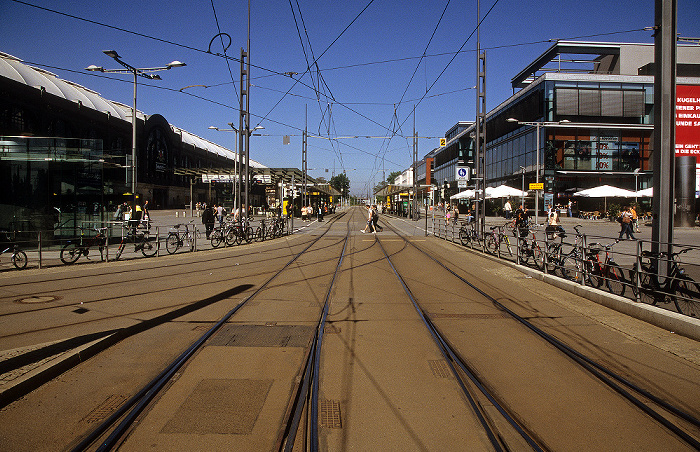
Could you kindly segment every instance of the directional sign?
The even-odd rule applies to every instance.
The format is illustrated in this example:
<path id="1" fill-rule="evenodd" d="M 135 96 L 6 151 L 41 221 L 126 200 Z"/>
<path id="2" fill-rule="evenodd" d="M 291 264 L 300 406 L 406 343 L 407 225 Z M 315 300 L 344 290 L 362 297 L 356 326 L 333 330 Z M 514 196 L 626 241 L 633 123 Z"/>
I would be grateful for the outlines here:
<path id="1" fill-rule="evenodd" d="M 456 180 L 458 181 L 460 180 L 469 181 L 470 172 L 470 168 L 466 167 L 457 167 L 456 170 Z"/>
<path id="2" fill-rule="evenodd" d="M 544 188 L 544 183 L 529 183 L 529 190 L 543 190 Z"/>

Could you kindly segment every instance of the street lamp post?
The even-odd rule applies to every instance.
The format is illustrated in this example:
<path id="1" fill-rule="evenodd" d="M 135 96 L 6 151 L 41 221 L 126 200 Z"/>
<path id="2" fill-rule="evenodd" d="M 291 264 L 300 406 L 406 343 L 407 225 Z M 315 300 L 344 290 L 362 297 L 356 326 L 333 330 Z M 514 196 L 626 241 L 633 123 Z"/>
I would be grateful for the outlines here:
<path id="1" fill-rule="evenodd" d="M 236 174 L 236 183 L 234 208 L 239 210 L 239 219 L 243 218 L 244 208 L 246 217 L 247 217 L 248 203 L 248 194 L 249 160 L 246 158 L 244 162 L 239 163 L 240 155 L 240 149 L 237 149 L 236 161 L 234 163 L 234 171 Z M 209 129 L 226 132 L 235 132 L 236 136 L 237 148 L 238 146 L 238 138 L 241 131 L 234 126 L 233 123 L 227 123 L 232 129 L 222 129 L 215 126 L 209 126 Z M 262 126 L 257 126 L 251 130 L 242 130 L 243 134 L 250 136 L 262 136 L 259 134 L 253 134 L 252 132 L 256 130 L 261 130 L 265 128 Z M 241 195 L 242 186 L 244 186 L 244 196 Z M 245 205 L 241 206 L 243 199 L 245 199 Z M 245 179 L 243 179 L 242 174 L 245 174 Z M 244 166 L 246 170 L 242 170 Z"/>
<path id="2" fill-rule="evenodd" d="M 521 205 L 524 205 L 524 198 L 525 194 L 524 185 L 525 167 L 521 166 L 519 166 L 521 170 L 522 179 L 521 184 Z"/>
<path id="3" fill-rule="evenodd" d="M 129 73 L 133 74 L 133 89 L 132 126 L 132 184 L 133 208 L 135 213 L 137 181 L 136 123 L 137 78 L 139 76 L 153 80 L 161 80 L 160 76 L 151 73 L 170 69 L 174 67 L 181 67 L 186 66 L 186 64 L 176 60 L 162 67 L 144 68 L 136 68 L 121 60 L 121 58 L 115 50 L 104 50 L 103 52 L 125 68 L 123 69 L 107 70 L 100 66 L 92 65 L 88 66 L 85 70 L 107 73 Z"/>
<path id="4" fill-rule="evenodd" d="M 540 126 L 548 126 L 571 122 L 568 120 L 564 120 L 557 122 L 548 122 L 532 121 L 534 122 L 520 121 L 515 118 L 508 118 L 507 121 L 516 123 L 520 125 L 536 126 L 536 183 L 539 183 L 540 163 Z M 538 223 L 539 205 L 539 195 L 538 190 L 535 190 L 535 223 Z"/>

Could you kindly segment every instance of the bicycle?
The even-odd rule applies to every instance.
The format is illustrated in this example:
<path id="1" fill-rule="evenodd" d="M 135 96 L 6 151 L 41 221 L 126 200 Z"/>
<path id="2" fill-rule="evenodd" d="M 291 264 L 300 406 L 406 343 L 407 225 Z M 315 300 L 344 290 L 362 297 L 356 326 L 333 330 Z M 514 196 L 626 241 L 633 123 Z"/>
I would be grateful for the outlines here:
<path id="1" fill-rule="evenodd" d="M 542 270 L 544 269 L 544 254 L 536 238 L 536 233 L 530 229 L 533 229 L 532 225 L 530 228 L 514 228 L 513 233 L 517 237 L 518 243 L 518 263 L 521 265 L 527 265 L 530 258 L 532 258 L 533 264 L 537 269 Z M 531 239 L 527 239 L 530 232 L 532 235 Z"/>
<path id="2" fill-rule="evenodd" d="M 508 235 L 504 231 L 506 227 L 511 223 L 509 221 L 502 226 L 494 226 L 490 227 L 491 233 L 487 234 L 485 241 L 486 249 L 489 253 L 500 255 L 502 243 L 503 244 L 506 251 L 507 249 L 509 256 L 513 255 L 511 244 Z"/>
<path id="3" fill-rule="evenodd" d="M 179 231 L 183 224 L 176 224 L 171 230 L 166 238 L 166 249 L 169 254 L 173 254 L 178 251 L 179 248 L 187 248 L 190 252 L 194 250 L 195 238 L 192 230 L 189 229 L 189 225 L 185 223 L 185 227 L 184 231 Z"/>
<path id="4" fill-rule="evenodd" d="M 225 240 L 225 229 L 220 226 L 213 229 L 210 235 L 210 241 L 213 248 L 216 248 L 222 244 Z"/>
<path id="5" fill-rule="evenodd" d="M 138 231 L 132 228 L 129 228 L 124 236 L 123 236 L 116 253 L 115 260 L 121 259 L 120 258 L 129 242 L 134 243 L 134 253 L 140 250 L 145 257 L 151 257 L 155 256 L 158 250 L 158 244 L 157 237 L 154 239 L 150 237 L 150 233 L 147 231 Z"/>
<path id="6" fill-rule="evenodd" d="M 476 230 L 476 223 L 472 221 L 473 222 L 461 222 L 461 224 L 458 235 L 460 240 L 460 242 L 463 246 L 467 246 L 473 241 L 478 243 L 478 234 Z"/>
<path id="7" fill-rule="evenodd" d="M 77 239 L 69 240 L 62 248 L 60 252 L 60 259 L 64 264 L 69 265 L 75 263 L 82 255 L 89 259 L 89 252 L 91 247 L 97 246 L 100 254 L 101 261 L 105 261 L 104 251 L 106 250 L 107 242 L 106 232 L 107 228 L 91 228 L 98 233 L 94 236 L 88 237 L 84 237 L 84 228 L 81 227 L 81 236 Z"/>
<path id="8" fill-rule="evenodd" d="M 608 291 L 620 296 L 624 295 L 628 283 L 625 279 L 624 273 L 621 267 L 612 259 L 611 255 L 612 247 L 620 241 L 616 240 L 615 242 L 609 245 L 603 245 L 599 243 L 590 243 L 587 248 L 585 266 L 589 281 L 591 286 L 599 288 L 605 283 Z M 604 249 L 605 251 L 605 259 L 601 262 L 599 253 Z"/>
<path id="9" fill-rule="evenodd" d="M 22 269 L 26 268 L 28 260 L 25 252 L 20 249 L 17 245 L 13 243 L 6 248 L 0 252 L 0 255 L 4 254 L 12 250 L 11 257 L 11 261 L 16 269 Z M 14 241 L 9 237 L 9 234 L 5 233 L 7 239 L 7 243 L 9 244 Z"/>
<path id="10" fill-rule="evenodd" d="M 560 242 L 548 242 L 546 245 L 546 253 L 547 263 L 542 262 L 542 268 L 547 270 L 548 273 L 554 273 L 558 271 L 562 278 L 580 282 L 584 276 L 590 281 L 583 271 L 583 257 L 581 251 L 581 245 L 583 240 L 583 236 L 580 231 L 581 226 L 580 224 L 573 227 L 576 232 L 575 241 L 571 249 L 567 253 L 563 253 L 564 238 L 568 235 L 559 231 L 557 234 L 560 238 Z"/>
<path id="11" fill-rule="evenodd" d="M 684 272 L 676 257 L 693 249 L 685 248 L 674 253 L 643 251 L 640 259 L 641 271 L 637 271 L 637 262 L 630 272 L 630 278 L 634 295 L 641 301 L 654 305 L 663 302 L 669 302 L 673 301 L 679 313 L 696 318 L 700 317 L 700 285 Z M 670 266 L 670 270 L 663 283 L 659 281 L 657 261 L 668 262 Z M 664 255 L 668 259 L 663 259 Z"/>

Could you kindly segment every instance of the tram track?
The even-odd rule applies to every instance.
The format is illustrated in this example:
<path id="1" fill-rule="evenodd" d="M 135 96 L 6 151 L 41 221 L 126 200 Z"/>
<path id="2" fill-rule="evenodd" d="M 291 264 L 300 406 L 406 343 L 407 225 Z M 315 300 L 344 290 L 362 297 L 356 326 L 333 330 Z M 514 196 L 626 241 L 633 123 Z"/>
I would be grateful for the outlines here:
<path id="1" fill-rule="evenodd" d="M 134 421 L 146 408 L 156 396 L 169 382 L 175 373 L 187 363 L 210 338 L 220 330 L 223 325 L 230 321 L 240 309 L 253 300 L 263 291 L 270 289 L 271 283 L 323 238 L 333 224 L 345 215 L 341 214 L 333 219 L 324 233 L 317 237 L 305 247 L 240 303 L 225 315 L 213 326 L 154 379 L 123 405 L 98 427 L 78 443 L 72 450 L 77 451 L 87 449 L 99 439 L 103 437 L 97 450 L 110 450 L 117 446 Z M 321 309 L 321 316 L 318 321 L 314 343 L 310 348 L 309 358 L 313 357 L 317 346 L 320 350 L 322 338 L 324 321 L 327 311 L 327 307 Z M 326 304 L 336 276 L 338 264 L 332 277 L 326 297 Z M 347 241 L 347 235 L 344 240 L 343 249 L 339 260 L 341 264 Z M 285 430 L 292 434 L 296 432 L 297 426 Z M 289 413 L 295 412 L 288 408 Z M 281 435 L 280 442 L 285 437 Z"/>
<path id="2" fill-rule="evenodd" d="M 408 239 L 392 226 L 388 225 L 396 234 L 404 240 L 404 247 L 409 245 L 452 276 L 456 278 L 507 315 L 555 348 L 652 419 L 661 425 L 691 448 L 700 450 L 700 441 L 687 431 L 700 428 L 700 421 L 694 416 L 677 406 L 654 394 L 616 372 L 604 366 L 545 331 L 526 318 L 518 314 L 484 290 L 479 287 L 480 283 L 471 281 L 450 268 L 440 259 Z M 416 309 L 450 361 L 460 368 L 479 389 L 497 408 L 504 416 L 510 416 L 507 406 L 499 407 L 497 400 L 498 396 L 489 392 L 487 383 L 482 382 L 468 369 L 468 365 L 450 345 L 431 319 L 431 315 L 425 311 L 414 298 L 409 285 L 394 266 L 389 255 L 382 245 L 382 250 Z M 533 450 L 542 450 L 546 443 L 525 434 L 524 430 L 520 433 Z M 513 419 L 512 425 L 517 429 L 526 428 L 527 423 Z M 475 407 L 470 398 L 469 391 L 465 391 L 465 395 L 479 417 L 481 410 Z M 496 450 L 502 450 L 497 441 L 491 441 Z M 498 437 L 497 433 L 488 433 L 489 438 Z M 484 422 L 484 428 L 488 430 L 490 422 Z M 451 365 L 453 373 L 457 376 L 456 368 Z"/>

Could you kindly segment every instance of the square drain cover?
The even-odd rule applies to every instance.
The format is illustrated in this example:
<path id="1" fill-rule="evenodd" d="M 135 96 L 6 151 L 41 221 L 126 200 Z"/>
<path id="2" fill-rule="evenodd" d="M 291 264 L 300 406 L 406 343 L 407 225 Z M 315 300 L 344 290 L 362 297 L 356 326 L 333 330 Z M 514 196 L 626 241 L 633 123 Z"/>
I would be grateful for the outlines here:
<path id="1" fill-rule="evenodd" d="M 173 417 L 166 423 L 161 432 L 165 433 L 204 434 L 250 434 L 273 383 L 273 380 L 223 379 L 205 379 L 200 382 L 179 408 Z"/>

